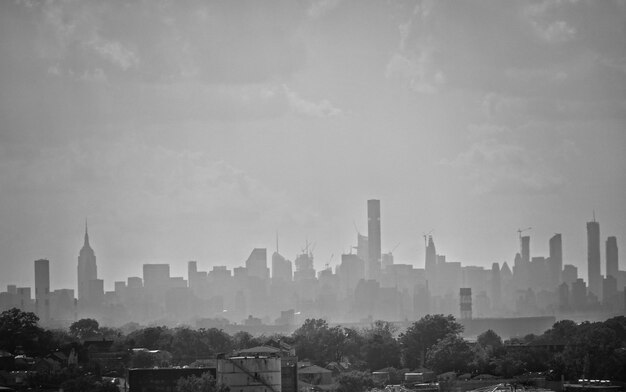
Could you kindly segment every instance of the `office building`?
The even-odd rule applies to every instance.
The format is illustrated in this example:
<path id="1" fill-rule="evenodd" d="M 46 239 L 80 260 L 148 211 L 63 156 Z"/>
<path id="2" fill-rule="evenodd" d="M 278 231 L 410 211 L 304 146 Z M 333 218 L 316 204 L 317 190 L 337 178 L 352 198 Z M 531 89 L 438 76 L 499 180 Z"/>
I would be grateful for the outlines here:
<path id="1" fill-rule="evenodd" d="M 274 252 L 272 256 L 272 279 L 276 281 L 281 280 L 285 282 L 290 282 L 293 278 L 293 270 L 291 261 L 282 256 L 278 252 Z"/>
<path id="2" fill-rule="evenodd" d="M 460 288 L 460 318 L 463 320 L 472 319 L 472 297 L 471 288 Z"/>
<path id="3" fill-rule="evenodd" d="M 606 241 L 606 277 L 611 276 L 617 279 L 619 274 L 618 271 L 618 250 L 617 241 L 615 236 L 609 236 Z"/>
<path id="4" fill-rule="evenodd" d="M 601 300 L 602 291 L 601 288 L 602 281 L 601 272 L 600 239 L 600 229 L 599 224 L 595 219 L 591 222 L 587 222 L 587 245 L 588 255 L 587 259 L 588 263 L 588 290 Z"/>
<path id="5" fill-rule="evenodd" d="M 380 200 L 368 200 L 367 204 L 368 216 L 368 261 L 366 267 L 366 274 L 368 279 L 378 279 L 380 274 L 382 257 L 381 250 L 381 229 Z"/>
<path id="6" fill-rule="evenodd" d="M 550 283 L 552 288 L 557 287 L 561 282 L 561 274 L 563 266 L 562 249 L 562 239 L 561 234 L 556 233 L 549 241 L 549 263 Z"/>
<path id="7" fill-rule="evenodd" d="M 521 252 L 522 262 L 526 264 L 530 262 L 530 237 L 528 236 L 525 236 L 521 237 Z"/>
<path id="8" fill-rule="evenodd" d="M 577 281 L 578 277 L 578 270 L 576 266 L 570 264 L 566 264 L 563 268 L 562 275 L 562 281 L 567 284 L 570 285 Z"/>
<path id="9" fill-rule="evenodd" d="M 42 322 L 47 322 L 50 317 L 50 276 L 49 261 L 45 259 L 34 260 L 35 276 L 35 295 L 36 313 Z"/>
<path id="10" fill-rule="evenodd" d="M 267 252 L 266 248 L 254 248 L 247 260 L 246 259 L 245 265 L 247 272 L 248 277 L 254 277 L 259 278 L 264 280 L 269 278 L 269 269 L 267 266 Z"/>
<path id="11" fill-rule="evenodd" d="M 85 224 L 84 244 L 79 253 L 77 270 L 78 276 L 78 300 L 81 301 L 87 297 L 89 281 L 97 279 L 97 272 L 96 257 L 94 252 L 90 245 L 88 233 L 87 222 Z"/>
<path id="12" fill-rule="evenodd" d="M 169 288 L 170 278 L 170 268 L 169 264 L 143 264 L 143 284 L 146 289 L 164 289 Z"/>

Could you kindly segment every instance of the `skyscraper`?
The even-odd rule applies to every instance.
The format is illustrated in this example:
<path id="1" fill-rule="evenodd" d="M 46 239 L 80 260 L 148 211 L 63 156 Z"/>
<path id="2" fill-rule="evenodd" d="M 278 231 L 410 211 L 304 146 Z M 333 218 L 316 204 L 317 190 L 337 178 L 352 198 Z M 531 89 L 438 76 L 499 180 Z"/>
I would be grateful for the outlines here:
<path id="1" fill-rule="evenodd" d="M 587 237 L 588 259 L 588 290 L 601 300 L 602 292 L 601 286 L 602 282 L 601 272 L 600 239 L 600 232 L 599 223 L 595 221 L 595 216 L 593 222 L 587 222 Z"/>
<path id="2" fill-rule="evenodd" d="M 522 237 L 521 238 L 521 254 L 522 260 L 525 264 L 530 262 L 530 237 L 528 236 L 524 236 Z"/>
<path id="3" fill-rule="evenodd" d="M 287 259 L 280 254 L 277 251 L 272 254 L 272 280 L 281 280 L 285 282 L 291 282 L 293 279 L 293 269 L 291 261 Z"/>
<path id="4" fill-rule="evenodd" d="M 50 284 L 49 261 L 45 259 L 40 259 L 34 261 L 35 273 L 35 290 L 36 312 L 42 321 L 46 321 L 49 320 L 50 314 Z"/>
<path id="5" fill-rule="evenodd" d="M 607 238 L 606 243 L 606 277 L 611 276 L 618 280 L 618 249 L 615 235 Z"/>
<path id="6" fill-rule="evenodd" d="M 377 279 L 379 275 L 381 267 L 381 233 L 380 210 L 380 201 L 372 199 L 367 201 L 368 213 L 368 262 L 366 268 L 366 274 L 368 279 Z"/>
<path id="7" fill-rule="evenodd" d="M 254 248 L 250 255 L 245 263 L 248 276 L 251 277 L 256 277 L 262 279 L 269 279 L 269 269 L 267 266 L 267 252 L 266 248 Z"/>
<path id="8" fill-rule="evenodd" d="M 435 282 L 437 275 L 437 257 L 435 245 L 432 236 L 429 235 L 425 253 L 425 273 L 426 279 L 432 287 L 435 287 Z"/>
<path id="9" fill-rule="evenodd" d="M 79 253 L 77 270 L 78 274 L 78 297 L 79 301 L 86 299 L 88 295 L 88 290 L 89 280 L 97 280 L 97 272 L 96 257 L 94 251 L 90 246 L 88 233 L 87 222 L 85 222 L 84 244 Z"/>
<path id="10" fill-rule="evenodd" d="M 562 260 L 562 241 L 561 234 L 556 233 L 549 241 L 549 254 L 550 252 L 549 261 L 550 283 L 552 289 L 558 286 L 561 282 Z"/>
<path id="11" fill-rule="evenodd" d="M 500 268 L 498 263 L 493 263 L 491 271 L 491 297 L 493 308 L 497 311 L 500 307 L 502 303 L 502 286 L 501 281 Z"/>

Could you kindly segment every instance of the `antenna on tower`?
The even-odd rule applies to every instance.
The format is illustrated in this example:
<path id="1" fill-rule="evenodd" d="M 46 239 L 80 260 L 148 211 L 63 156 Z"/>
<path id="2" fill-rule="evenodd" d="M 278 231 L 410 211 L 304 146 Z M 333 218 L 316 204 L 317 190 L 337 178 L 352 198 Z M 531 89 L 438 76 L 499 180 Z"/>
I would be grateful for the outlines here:
<path id="1" fill-rule="evenodd" d="M 278 234 L 278 230 L 276 230 L 276 253 L 279 254 L 279 247 Z"/>
<path id="2" fill-rule="evenodd" d="M 595 211 L 595 210 L 596 209 L 592 210 L 593 218 L 593 222 L 596 222 Z"/>

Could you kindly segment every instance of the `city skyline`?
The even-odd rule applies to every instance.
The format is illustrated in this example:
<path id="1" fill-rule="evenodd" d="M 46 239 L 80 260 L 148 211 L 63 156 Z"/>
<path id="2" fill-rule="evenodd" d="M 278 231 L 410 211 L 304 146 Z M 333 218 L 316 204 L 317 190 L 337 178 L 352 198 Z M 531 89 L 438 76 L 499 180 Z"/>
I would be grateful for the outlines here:
<path id="1" fill-rule="evenodd" d="M 309 242 L 315 244 L 315 267 L 336 263 L 354 242 L 354 222 L 362 235 L 368 231 L 362 200 L 382 200 L 381 253 L 393 250 L 397 261 L 423 265 L 423 234 L 433 230 L 438 249 L 450 260 L 489 268 L 493 262 L 513 261 L 518 229 L 530 227 L 532 255 L 549 255 L 549 237 L 562 233 L 564 263 L 577 265 L 580 276 L 587 276 L 586 226 L 594 210 L 601 225 L 602 255 L 606 236 L 616 236 L 618 248 L 626 237 L 626 154 L 626 67 L 623 41 L 625 2 L 542 1 L 530 3 L 489 0 L 468 2 L 307 0 L 300 2 L 151 2 L 147 4 L 91 1 L 5 1 L 0 5 L 0 284 L 32 285 L 32 261 L 43 258 L 50 260 L 51 288 L 73 287 L 84 218 L 90 219 L 91 244 L 98 258 L 98 272 L 108 291 L 116 278 L 140 275 L 143 263 L 171 263 L 173 276 L 185 276 L 187 260 L 198 260 L 201 270 L 216 265 L 240 266 L 255 247 L 272 250 L 277 230 L 282 253 L 291 259 Z"/>
<path id="2" fill-rule="evenodd" d="M 259 259 L 258 255 L 262 252 L 268 268 L 266 279 L 274 274 L 272 253 L 276 252 L 278 245 L 278 233 L 275 233 L 275 248 L 259 246 L 250 249 L 238 250 L 249 255 L 241 260 L 232 260 L 231 262 L 213 263 L 192 258 L 179 262 L 175 261 L 157 260 L 149 262 L 138 263 L 137 273 L 128 275 L 117 274 L 111 278 L 97 274 L 96 253 L 91 246 L 87 220 L 84 220 L 83 244 L 78 253 L 78 281 L 75 275 L 64 280 L 74 280 L 69 286 L 57 286 L 51 283 L 52 289 L 64 289 L 69 288 L 75 290 L 76 299 L 80 297 L 81 288 L 78 282 L 82 279 L 86 282 L 90 280 L 98 279 L 104 281 L 104 290 L 113 290 L 115 281 L 124 281 L 130 277 L 141 277 L 145 265 L 167 264 L 171 270 L 171 276 L 179 276 L 186 280 L 189 275 L 188 263 L 193 262 L 196 269 L 204 269 L 209 270 L 213 267 L 226 267 L 232 272 L 235 267 L 246 267 L 252 270 L 254 275 L 262 276 L 263 272 L 256 271 L 253 260 Z M 529 242 L 529 248 L 528 263 L 533 257 L 540 256 L 549 259 L 552 251 L 550 244 L 558 238 L 558 246 L 560 250 L 558 257 L 561 269 L 566 265 L 574 265 L 578 270 L 578 274 L 588 285 L 590 280 L 587 266 L 589 262 L 589 249 L 586 259 L 577 264 L 563 257 L 563 253 L 567 254 L 567 243 L 563 247 L 561 233 L 554 233 L 551 237 L 546 239 L 548 252 L 536 252 L 537 239 L 530 235 L 518 236 L 517 248 L 512 248 L 510 258 L 500 261 L 495 261 L 486 265 L 469 263 L 447 257 L 447 262 L 460 262 L 462 266 L 477 266 L 488 270 L 493 263 L 498 263 L 501 268 L 504 263 L 513 269 L 516 252 L 524 259 L 523 253 L 525 248 L 518 242 L 523 239 Z M 588 231 L 590 226 L 594 227 L 594 236 L 599 236 L 591 240 L 587 230 L 587 247 L 592 243 L 593 259 L 599 256 L 600 272 L 600 280 L 608 275 L 607 268 L 610 258 L 616 272 L 622 265 L 619 261 L 618 252 L 620 239 L 615 236 L 609 235 L 602 237 L 600 231 L 601 223 L 597 221 L 594 213 L 593 219 L 586 223 Z M 291 268 L 295 268 L 294 264 L 298 255 L 310 253 L 314 258 L 314 268 L 318 272 L 326 268 L 336 269 L 341 264 L 341 256 L 347 254 L 357 254 L 357 239 L 362 236 L 361 231 L 357 231 L 351 245 L 344 247 L 346 252 L 339 252 L 336 263 L 325 263 L 315 259 L 315 252 L 308 247 L 314 248 L 317 244 L 312 244 L 307 241 L 291 255 L 282 252 L 278 254 L 291 263 Z M 423 254 L 418 256 L 413 260 L 399 260 L 394 254 L 394 264 L 408 264 L 418 269 L 425 269 L 429 259 L 435 260 L 437 255 L 433 245 L 432 253 L 429 257 L 428 247 L 423 248 Z M 373 233 L 381 234 L 382 219 L 380 200 L 369 199 L 367 203 L 367 213 L 370 214 L 373 208 L 375 218 L 378 223 L 374 225 Z M 2 277 L 7 283 L 1 283 L 3 288 L 9 285 L 32 287 L 35 294 L 35 275 L 31 275 L 33 281 L 26 284 L 13 280 L 9 277 Z M 378 275 L 367 272 L 372 260 L 368 258 L 363 260 L 365 268 L 365 277 L 379 279 Z M 424 242 L 426 235 L 432 245 L 432 237 L 438 238 L 432 233 L 424 233 L 420 236 Z M 607 255 L 608 248 L 598 247 L 598 238 L 600 244 L 611 243 L 611 254 Z M 53 268 L 53 274 L 48 273 L 49 281 L 54 281 L 54 276 L 59 270 Z M 46 260 L 54 267 L 54 261 L 43 256 L 35 261 Z M 439 251 L 443 250 L 443 255 L 448 256 L 443 245 L 439 241 Z M 588 289 L 598 295 L 592 287 Z M 76 262 L 72 265 L 76 270 Z M 529 226 L 526 230 L 532 230 Z M 594 255 L 597 251 L 600 255 Z M 89 271 L 84 270 L 89 267 Z"/>

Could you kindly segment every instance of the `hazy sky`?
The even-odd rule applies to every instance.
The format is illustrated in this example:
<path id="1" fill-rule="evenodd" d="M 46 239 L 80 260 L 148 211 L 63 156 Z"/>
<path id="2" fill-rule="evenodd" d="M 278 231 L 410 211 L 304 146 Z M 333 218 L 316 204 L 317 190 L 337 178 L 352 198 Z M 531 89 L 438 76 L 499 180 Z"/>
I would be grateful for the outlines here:
<path id="1" fill-rule="evenodd" d="M 0 3 L 0 290 L 10 283 L 33 285 L 35 258 L 51 260 L 51 288 L 75 287 L 77 258 L 87 217 L 100 275 L 109 291 L 114 281 L 141 275 L 142 263 L 171 262 L 173 275 L 186 276 L 186 261 L 197 260 L 202 271 L 216 265 L 241 266 L 254 246 L 275 249 L 275 231 L 279 232 L 281 253 L 293 260 L 307 240 L 315 244 L 316 266 L 335 265 L 357 240 L 353 223 L 366 234 L 366 199 L 381 199 L 383 252 L 395 248 L 396 261 L 424 267 L 423 233 L 432 229 L 437 249 L 451 261 L 488 266 L 495 262 L 511 261 L 518 247 L 516 229 L 532 226 L 531 254 L 547 256 L 548 238 L 555 232 L 563 233 L 565 263 L 574 263 L 586 280 L 586 225 L 594 209 L 601 226 L 603 264 L 605 236 L 616 235 L 623 255 L 626 250 L 626 9 L 625 1 L 312 1 L 4 1 Z"/>

